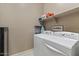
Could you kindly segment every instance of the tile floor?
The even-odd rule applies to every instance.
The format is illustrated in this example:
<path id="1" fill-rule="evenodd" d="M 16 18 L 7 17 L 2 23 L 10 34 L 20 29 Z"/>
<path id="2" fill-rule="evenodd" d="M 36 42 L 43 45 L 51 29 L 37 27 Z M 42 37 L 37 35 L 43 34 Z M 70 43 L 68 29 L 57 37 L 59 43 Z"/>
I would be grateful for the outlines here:
<path id="1" fill-rule="evenodd" d="M 25 50 L 27 51 L 20 52 L 16 54 L 10 55 L 13 56 L 33 56 L 33 49 L 29 49 L 31 50 Z"/>

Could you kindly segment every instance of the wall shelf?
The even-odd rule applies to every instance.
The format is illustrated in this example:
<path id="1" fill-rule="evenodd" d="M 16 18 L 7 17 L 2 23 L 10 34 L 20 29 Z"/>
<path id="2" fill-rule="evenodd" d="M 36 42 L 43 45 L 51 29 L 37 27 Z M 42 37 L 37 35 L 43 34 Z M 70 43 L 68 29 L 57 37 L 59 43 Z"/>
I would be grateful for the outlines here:
<path id="1" fill-rule="evenodd" d="M 61 13 L 57 14 L 54 16 L 52 16 L 46 19 L 43 20 L 46 22 L 50 20 L 50 19 L 54 19 L 57 23 L 58 18 L 71 14 L 79 11 L 79 7 L 77 7 L 72 9 L 71 9 Z"/>

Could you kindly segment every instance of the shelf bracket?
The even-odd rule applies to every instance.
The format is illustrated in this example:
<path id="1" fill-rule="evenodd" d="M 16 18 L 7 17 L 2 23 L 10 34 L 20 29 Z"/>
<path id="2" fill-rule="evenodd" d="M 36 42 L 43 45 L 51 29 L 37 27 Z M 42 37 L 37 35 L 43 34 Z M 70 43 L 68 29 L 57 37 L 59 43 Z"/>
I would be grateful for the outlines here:
<path id="1" fill-rule="evenodd" d="M 54 17 L 54 19 L 57 25 L 58 21 L 58 18 L 56 17 Z"/>

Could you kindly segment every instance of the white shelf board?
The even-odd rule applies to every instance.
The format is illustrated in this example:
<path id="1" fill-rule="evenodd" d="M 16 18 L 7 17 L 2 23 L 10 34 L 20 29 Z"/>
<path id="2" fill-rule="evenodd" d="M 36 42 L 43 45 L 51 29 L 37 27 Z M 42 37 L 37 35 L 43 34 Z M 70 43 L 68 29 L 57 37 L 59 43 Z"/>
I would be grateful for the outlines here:
<path id="1" fill-rule="evenodd" d="M 68 15 L 79 11 L 79 7 L 77 7 L 72 9 L 71 9 L 61 13 L 57 14 L 54 16 L 52 16 L 44 20 L 50 19 L 53 19 L 65 16 L 66 15 Z"/>
<path id="2" fill-rule="evenodd" d="M 71 14 L 79 11 L 79 7 L 78 7 L 71 9 L 64 12 L 60 13 L 56 15 L 54 16 L 56 17 L 63 17 L 63 16 Z"/>

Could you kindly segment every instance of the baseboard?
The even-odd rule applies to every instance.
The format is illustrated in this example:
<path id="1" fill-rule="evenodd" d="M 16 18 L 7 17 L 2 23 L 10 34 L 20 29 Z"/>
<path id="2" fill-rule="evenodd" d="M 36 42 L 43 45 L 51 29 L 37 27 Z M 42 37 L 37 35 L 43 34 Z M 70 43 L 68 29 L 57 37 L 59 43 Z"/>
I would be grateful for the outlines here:
<path id="1" fill-rule="evenodd" d="M 33 49 L 28 49 L 30 50 L 27 50 L 14 54 L 10 56 L 22 56 L 20 55 L 24 56 L 22 55 L 29 56 L 33 54 Z"/>

